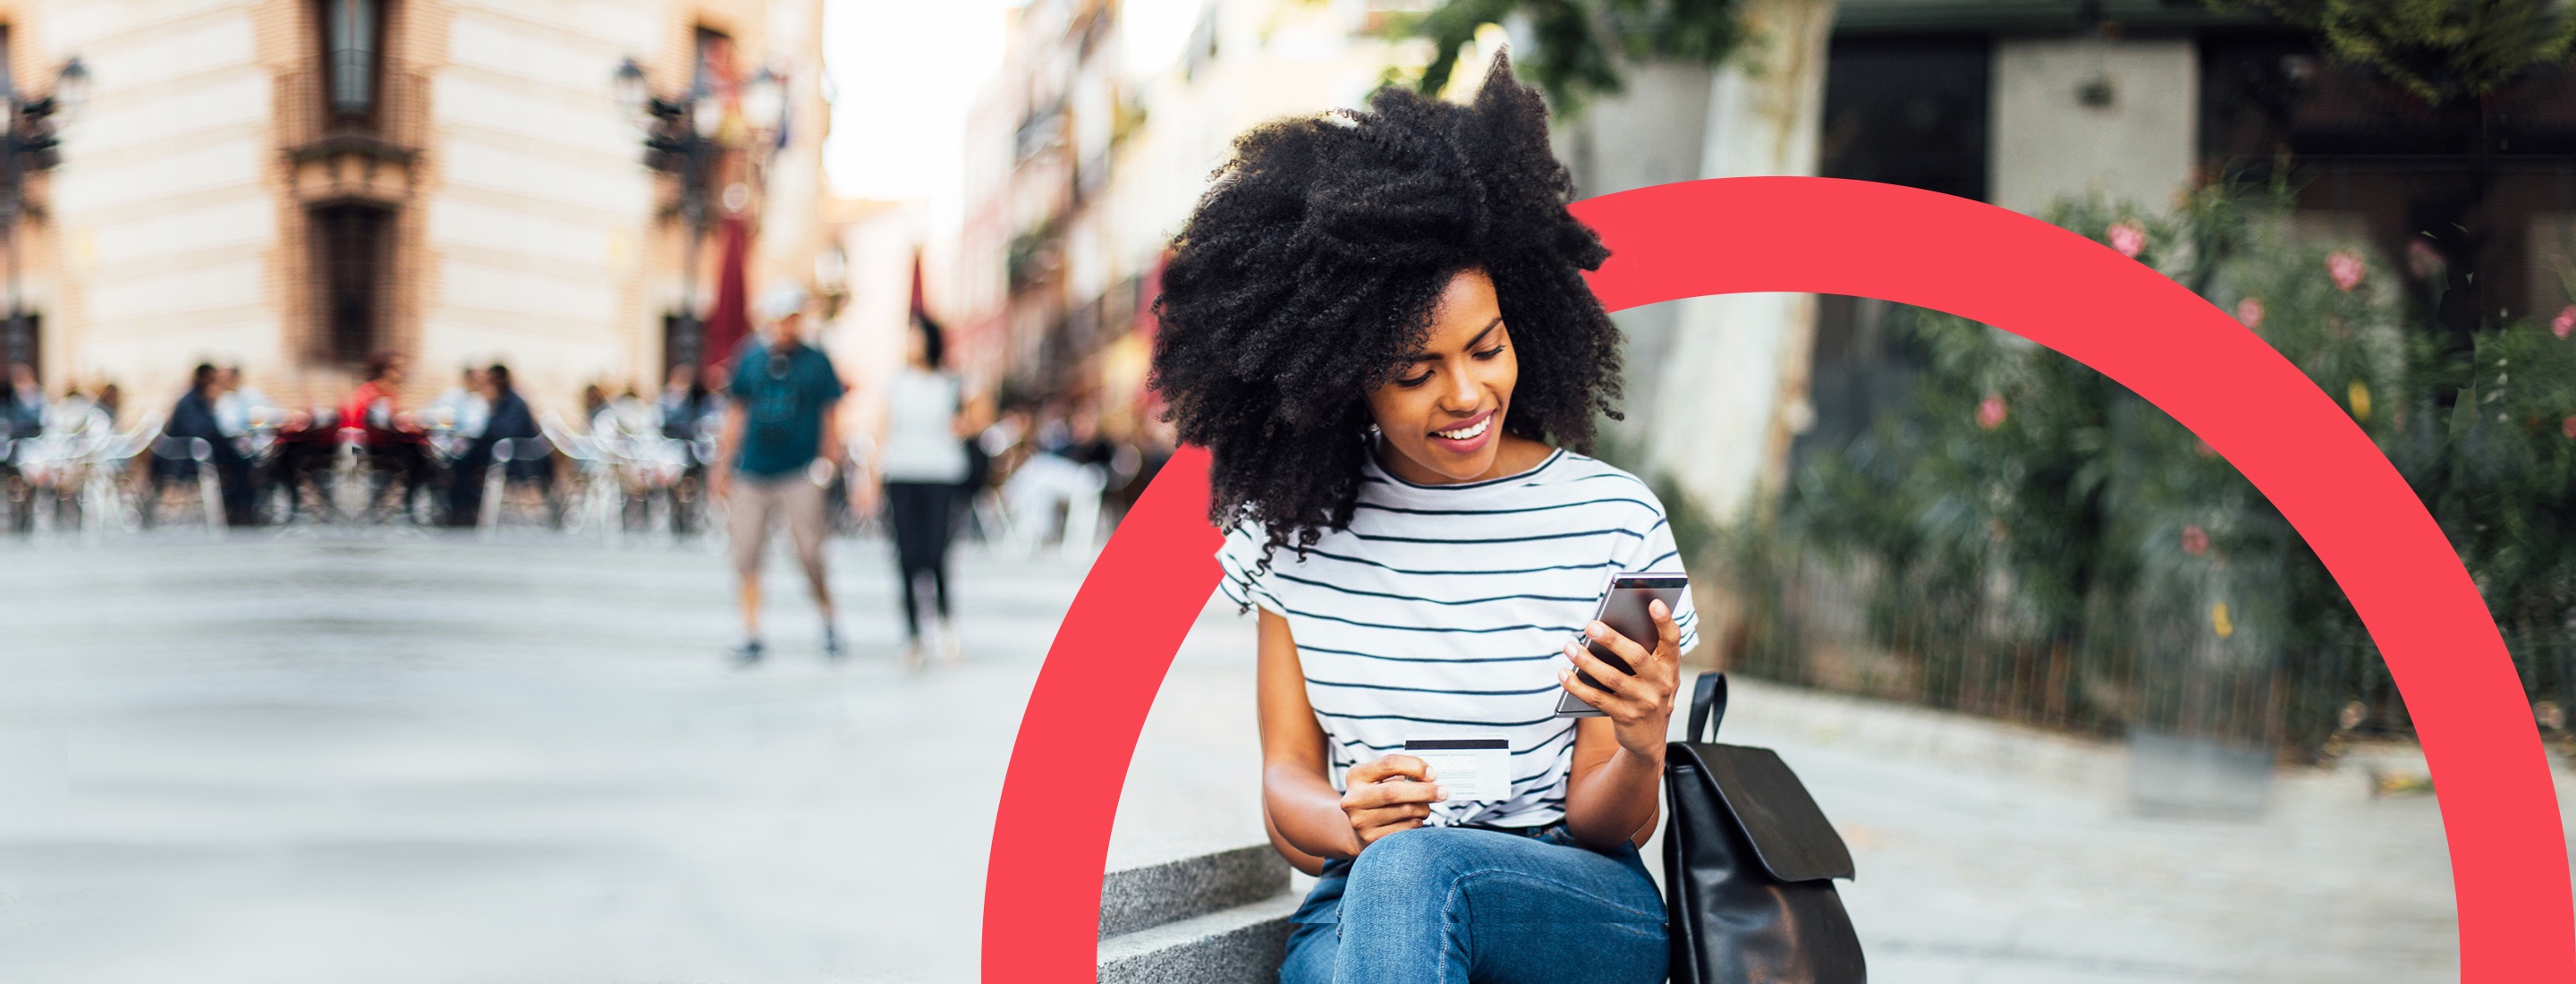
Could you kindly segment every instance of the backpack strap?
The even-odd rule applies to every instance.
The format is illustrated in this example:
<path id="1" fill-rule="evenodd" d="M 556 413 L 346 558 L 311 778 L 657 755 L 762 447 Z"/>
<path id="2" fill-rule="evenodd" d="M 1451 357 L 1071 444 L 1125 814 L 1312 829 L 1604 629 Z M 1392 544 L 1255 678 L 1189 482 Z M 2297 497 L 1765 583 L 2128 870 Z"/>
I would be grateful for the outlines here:
<path id="1" fill-rule="evenodd" d="M 1727 694 L 1725 675 L 1721 670 L 1701 674 L 1696 678 L 1687 731 L 1683 740 L 1693 742 L 1713 742 L 1726 708 Z"/>

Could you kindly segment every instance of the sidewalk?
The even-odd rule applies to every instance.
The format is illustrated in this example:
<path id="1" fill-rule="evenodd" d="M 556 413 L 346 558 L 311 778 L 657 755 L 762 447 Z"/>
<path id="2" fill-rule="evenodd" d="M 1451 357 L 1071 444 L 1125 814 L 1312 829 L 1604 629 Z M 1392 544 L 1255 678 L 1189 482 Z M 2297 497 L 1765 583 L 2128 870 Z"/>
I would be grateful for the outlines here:
<path id="1" fill-rule="evenodd" d="M 2431 982 L 2457 980 L 2456 918 L 2438 807 L 2430 796 L 2373 800 L 2360 767 L 2285 771 L 2275 783 L 2272 809 L 2254 821 L 2164 819 L 2135 816 L 2126 806 L 2123 747 L 1943 713 L 1736 679 L 1723 740 L 1775 748 L 1799 773 L 1853 848 L 1860 876 L 1841 889 L 1867 946 L 1873 984 L 2013 984 L 2017 982 Z M 1252 715 L 1253 622 L 1214 599 L 1181 652 L 1146 724 L 1122 803 L 1109 864 L 1113 870 L 1261 841 L 1257 742 Z M 2576 786 L 2561 774 L 2562 804 L 2576 817 Z"/>
<path id="2" fill-rule="evenodd" d="M 605 548 L 560 540 L 243 538 L 223 545 L 156 540 L 97 548 L 0 545 L 0 864 L 0 980 L 15 984 L 345 984 L 974 981 L 984 865 L 1000 783 L 1027 690 L 1084 567 L 1068 560 L 1005 561 L 965 552 L 955 570 L 969 662 L 908 677 L 893 665 L 899 631 L 888 552 L 879 543 L 835 541 L 832 558 L 853 654 L 835 667 L 816 654 L 813 611 L 793 573 L 772 574 L 770 665 L 737 672 L 719 654 L 733 639 L 730 575 L 710 546 Z"/>
<path id="3" fill-rule="evenodd" d="M 0 980 L 15 984 L 451 982 L 972 982 L 991 820 L 1021 707 L 1083 564 L 963 553 L 954 572 L 970 661 L 909 678 L 896 669 L 891 561 L 881 543 L 835 541 L 832 561 L 854 654 L 837 666 L 815 654 L 811 609 L 783 567 L 773 575 L 771 664 L 736 672 L 718 657 L 732 635 L 729 575 L 709 545 L 608 548 L 559 540 L 245 538 L 219 546 L 165 539 L 96 547 L 0 544 L 0 881 Z M 1780 748 L 1853 844 L 1861 878 L 1845 887 L 1879 983 L 2455 980 L 2453 908 L 2435 801 L 2369 798 L 2355 771 L 2286 775 L 2271 812 L 2256 823 L 2138 819 L 2121 807 L 2119 749 L 1965 718 L 1737 681 L 1725 738 Z M 1252 621 L 1213 601 L 1173 665 L 1136 752 L 1109 857 L 1114 869 L 1260 842 L 1257 739 L 1252 726 Z"/>

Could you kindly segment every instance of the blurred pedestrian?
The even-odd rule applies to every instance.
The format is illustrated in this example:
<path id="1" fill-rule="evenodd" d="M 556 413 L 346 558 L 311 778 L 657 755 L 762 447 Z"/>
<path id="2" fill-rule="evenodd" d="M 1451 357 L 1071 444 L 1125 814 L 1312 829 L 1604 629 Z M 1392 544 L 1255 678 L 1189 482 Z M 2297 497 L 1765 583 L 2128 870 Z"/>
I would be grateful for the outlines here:
<path id="1" fill-rule="evenodd" d="M 271 458 L 277 445 L 254 438 L 254 431 L 266 431 L 280 426 L 282 413 L 262 391 L 248 385 L 240 367 L 236 364 L 218 368 L 214 412 L 217 428 L 242 451 L 248 469 L 251 510 L 255 520 L 276 478 Z"/>
<path id="2" fill-rule="evenodd" d="M 1095 400 L 1085 399 L 1074 404 L 1065 417 L 1065 426 L 1058 445 L 1048 450 L 1078 465 L 1108 467 L 1116 455 L 1116 445 L 1105 436 L 1101 427 L 1101 413 Z"/>
<path id="3" fill-rule="evenodd" d="M 247 526 L 253 523 L 249 462 L 220 427 L 215 411 L 215 402 L 221 393 L 216 366 L 200 363 L 192 373 L 190 388 L 179 398 L 162 429 L 165 437 L 184 440 L 201 439 L 207 442 L 211 451 L 208 461 L 216 470 L 222 508 L 228 525 Z M 200 463 L 191 459 L 173 460 L 155 457 L 153 466 L 156 479 L 194 479 Z"/>
<path id="4" fill-rule="evenodd" d="M 46 407 L 44 392 L 32 368 L 25 363 L 9 365 L 6 381 L 6 402 L 0 405 L 0 438 L 31 437 L 42 431 Z"/>
<path id="5" fill-rule="evenodd" d="M 406 418 L 400 406 L 399 390 L 407 374 L 408 357 L 392 352 L 378 352 L 368 359 L 365 369 L 365 378 L 341 407 L 339 426 L 343 428 L 358 428 L 373 431 L 392 431 Z"/>
<path id="6" fill-rule="evenodd" d="M 469 441 L 481 436 L 491 412 L 491 403 L 487 393 L 489 386 L 482 370 L 469 366 L 462 370 L 458 385 L 440 394 L 429 407 L 438 423 L 447 428 L 454 437 Z"/>
<path id="7" fill-rule="evenodd" d="M 234 365 L 218 369 L 214 387 L 219 394 L 214 402 L 214 412 L 218 427 L 228 437 L 244 437 L 256 427 L 273 426 L 277 408 L 263 392 L 246 385 L 240 366 Z"/>
<path id="8" fill-rule="evenodd" d="M 371 458 L 375 475 L 369 502 L 380 502 L 387 487 L 399 479 L 401 486 L 400 504 L 405 517 L 412 516 L 418 491 L 431 486 L 433 478 L 426 440 L 412 416 L 401 407 L 400 389 L 407 376 L 409 357 L 396 352 L 380 352 L 368 358 L 365 380 L 341 407 L 339 426 L 343 431 L 357 429 Z"/>
<path id="9" fill-rule="evenodd" d="M 773 522 L 786 525 L 822 617 L 822 649 L 834 658 L 842 651 L 821 551 L 828 531 L 824 494 L 843 453 L 836 410 L 846 390 L 827 356 L 801 339 L 805 291 L 791 284 L 773 288 L 761 303 L 764 333 L 741 348 L 730 384 L 717 464 L 710 470 L 713 497 L 730 501 L 731 554 L 738 576 L 745 637 L 731 652 L 738 664 L 756 663 L 766 649 L 760 631 L 760 565 Z"/>
<path id="10" fill-rule="evenodd" d="M 1049 404 L 1034 431 L 1038 452 L 1027 457 L 1006 481 L 1002 493 L 1009 509 L 1015 546 L 1022 554 L 1034 554 L 1062 525 L 1056 539 L 1060 550 L 1076 553 L 1088 552 L 1096 534 L 1102 497 L 1108 486 L 1108 460 L 1115 451 L 1099 434 L 1097 412 L 1059 402 Z"/>
<path id="11" fill-rule="evenodd" d="M 709 381 L 713 373 L 701 373 L 697 366 L 685 364 L 673 367 L 656 407 L 659 430 L 666 439 L 685 442 L 682 473 L 662 493 L 668 497 L 673 534 L 694 534 L 703 514 L 704 489 L 708 467 L 706 445 L 699 443 L 715 429 L 711 421 L 720 414 L 723 405 Z"/>
<path id="12" fill-rule="evenodd" d="M 693 365 L 680 365 L 672 369 L 657 405 L 660 430 L 665 437 L 676 440 L 693 440 L 698 437 L 707 418 L 716 412 L 719 406 L 714 393 L 699 377 Z"/>
<path id="13" fill-rule="evenodd" d="M 485 490 L 498 445 L 505 440 L 535 439 L 542 434 L 525 399 L 516 392 L 509 368 L 497 362 L 479 375 L 483 391 L 479 395 L 490 409 L 456 465 L 449 490 L 448 523 L 453 526 L 473 526 L 479 524 Z M 551 486 L 550 461 L 544 458 L 516 457 L 506 465 L 506 477 L 534 481 L 543 486 Z"/>
<path id="14" fill-rule="evenodd" d="M 899 575 L 898 584 L 908 633 L 902 659 L 907 669 L 921 665 L 923 654 L 921 596 L 927 590 L 935 607 L 938 649 L 943 662 L 959 661 L 963 653 L 953 628 L 946 560 L 958 519 L 958 503 L 972 491 L 966 485 L 975 475 L 968 444 L 984 429 L 967 398 L 961 377 L 944 367 L 945 339 L 939 324 L 917 313 L 907 336 L 906 365 L 887 382 L 885 414 L 880 415 L 877 470 L 895 541 Z"/>

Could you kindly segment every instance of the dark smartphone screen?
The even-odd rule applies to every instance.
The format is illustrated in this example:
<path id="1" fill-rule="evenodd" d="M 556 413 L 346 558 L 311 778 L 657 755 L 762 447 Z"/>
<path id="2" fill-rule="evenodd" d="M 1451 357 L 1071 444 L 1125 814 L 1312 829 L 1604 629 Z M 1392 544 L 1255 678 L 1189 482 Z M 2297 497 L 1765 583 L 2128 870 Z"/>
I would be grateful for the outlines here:
<path id="1" fill-rule="evenodd" d="M 1650 649 L 1658 636 L 1649 608 L 1649 601 L 1663 600 L 1668 610 L 1675 608 L 1681 592 L 1687 585 L 1686 577 L 1669 575 L 1623 575 L 1615 578 L 1596 618 L 1621 635 Z M 1599 641 L 1589 641 L 1587 647 L 1592 655 L 1624 673 L 1634 674 L 1635 669 Z M 1589 686 L 1600 687 L 1599 681 L 1578 669 L 1578 677 Z"/>

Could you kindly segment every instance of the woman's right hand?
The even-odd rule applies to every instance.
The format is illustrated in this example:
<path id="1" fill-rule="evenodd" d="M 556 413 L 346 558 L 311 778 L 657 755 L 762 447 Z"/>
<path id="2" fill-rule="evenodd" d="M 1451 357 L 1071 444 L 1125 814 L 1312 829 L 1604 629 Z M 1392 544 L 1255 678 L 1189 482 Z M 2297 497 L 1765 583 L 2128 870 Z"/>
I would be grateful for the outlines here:
<path id="1" fill-rule="evenodd" d="M 1417 758 L 1400 754 L 1391 754 L 1353 768 L 1346 774 L 1346 791 L 1341 799 L 1341 808 L 1348 817 L 1362 849 L 1390 834 L 1422 826 L 1429 813 L 1429 805 L 1445 798 L 1428 764 Z"/>

